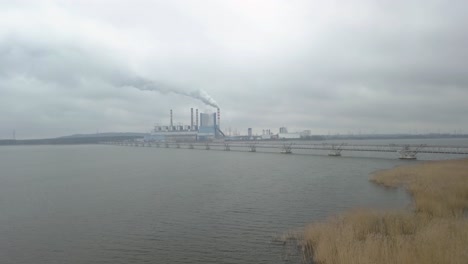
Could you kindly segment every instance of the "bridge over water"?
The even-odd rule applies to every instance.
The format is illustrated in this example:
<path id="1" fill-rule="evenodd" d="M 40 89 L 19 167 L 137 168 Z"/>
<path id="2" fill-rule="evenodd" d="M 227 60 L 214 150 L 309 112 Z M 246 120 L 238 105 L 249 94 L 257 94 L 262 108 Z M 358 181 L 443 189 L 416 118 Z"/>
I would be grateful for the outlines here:
<path id="1" fill-rule="evenodd" d="M 188 149 L 213 150 L 260 152 L 276 152 L 286 154 L 294 153 L 294 151 L 313 150 L 326 151 L 329 156 L 341 156 L 342 152 L 379 152 L 398 153 L 400 159 L 407 159 L 412 160 L 416 159 L 418 153 L 435 154 L 468 155 L 468 146 L 441 145 L 411 144 L 367 144 L 327 143 L 294 142 L 282 141 L 275 142 L 269 141 L 242 141 L 208 142 L 155 142 L 133 141 L 114 141 L 112 142 L 102 142 L 105 144 L 125 146 L 146 147 L 173 148 L 184 148 Z"/>

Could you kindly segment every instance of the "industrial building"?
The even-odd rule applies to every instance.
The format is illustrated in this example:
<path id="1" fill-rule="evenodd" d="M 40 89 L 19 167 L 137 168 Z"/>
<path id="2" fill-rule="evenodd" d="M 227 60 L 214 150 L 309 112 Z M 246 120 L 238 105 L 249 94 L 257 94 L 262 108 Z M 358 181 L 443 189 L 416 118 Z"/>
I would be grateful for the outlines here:
<path id="1" fill-rule="evenodd" d="M 195 112 L 195 121 L 194 118 L 194 109 L 190 108 L 190 125 L 182 125 L 180 124 L 174 125 L 173 118 L 173 112 L 171 108 L 170 113 L 170 120 L 169 125 L 159 126 L 161 125 L 156 125 L 149 135 L 145 137 L 145 141 L 183 142 L 202 141 L 212 140 L 216 138 L 224 137 L 223 133 L 220 129 L 220 110 L 218 107 L 217 112 L 211 113 L 199 113 L 197 108 Z"/>
<path id="2" fill-rule="evenodd" d="M 296 139 L 307 138 L 311 136 L 311 130 L 305 130 L 302 132 L 288 133 L 288 131 L 286 127 L 280 127 L 278 135 L 278 139 Z"/>
<path id="3" fill-rule="evenodd" d="M 299 133 L 279 133 L 278 135 L 278 139 L 299 139 L 301 138 L 301 134 Z"/>

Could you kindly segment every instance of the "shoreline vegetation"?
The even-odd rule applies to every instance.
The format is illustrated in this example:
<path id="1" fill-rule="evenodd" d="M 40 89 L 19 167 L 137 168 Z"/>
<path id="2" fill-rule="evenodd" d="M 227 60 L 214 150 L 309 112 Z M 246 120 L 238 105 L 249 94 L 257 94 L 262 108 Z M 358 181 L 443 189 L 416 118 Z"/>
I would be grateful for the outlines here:
<path id="1" fill-rule="evenodd" d="M 370 181 L 389 188 L 403 187 L 411 194 L 413 201 L 412 209 L 387 211 L 356 209 L 328 219 L 324 222 L 314 223 L 307 227 L 303 234 L 303 246 L 305 262 L 310 263 L 330 264 L 345 263 L 378 263 L 382 264 L 399 263 L 447 263 L 458 264 L 467 263 L 468 257 L 468 159 L 458 160 L 435 161 L 400 167 L 378 172 L 371 176 Z"/>

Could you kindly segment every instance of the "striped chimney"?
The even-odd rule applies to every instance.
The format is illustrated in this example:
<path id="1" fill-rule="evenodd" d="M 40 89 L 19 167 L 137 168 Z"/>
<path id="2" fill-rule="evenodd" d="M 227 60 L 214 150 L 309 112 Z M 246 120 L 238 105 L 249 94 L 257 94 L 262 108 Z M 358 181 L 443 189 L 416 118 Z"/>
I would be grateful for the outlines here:
<path id="1" fill-rule="evenodd" d="M 219 129 L 220 127 L 220 108 L 217 108 L 217 123 Z"/>
<path id="2" fill-rule="evenodd" d="M 170 113 L 170 126 L 172 130 L 173 124 L 173 112 L 171 108 Z"/>
<path id="3" fill-rule="evenodd" d="M 193 130 L 194 122 L 193 116 L 194 112 L 193 114 L 193 108 L 191 108 L 191 123 L 190 130 Z"/>

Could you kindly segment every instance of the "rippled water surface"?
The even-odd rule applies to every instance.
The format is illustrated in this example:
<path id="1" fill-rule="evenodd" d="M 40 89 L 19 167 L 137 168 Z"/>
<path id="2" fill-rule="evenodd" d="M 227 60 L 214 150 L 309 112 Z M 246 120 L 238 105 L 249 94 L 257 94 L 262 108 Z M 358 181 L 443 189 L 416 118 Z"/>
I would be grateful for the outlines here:
<path id="1" fill-rule="evenodd" d="M 277 235 L 353 207 L 406 207 L 410 200 L 404 191 L 381 188 L 368 182 L 369 174 L 376 170 L 394 167 L 405 162 L 392 158 L 333 157 L 312 155 L 285 155 L 273 153 L 255 153 L 176 149 L 141 148 L 95 145 L 81 146 L 26 146 L 0 147 L 0 263 L 236 263 L 299 263 L 296 251 L 274 240 Z"/>

